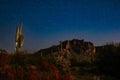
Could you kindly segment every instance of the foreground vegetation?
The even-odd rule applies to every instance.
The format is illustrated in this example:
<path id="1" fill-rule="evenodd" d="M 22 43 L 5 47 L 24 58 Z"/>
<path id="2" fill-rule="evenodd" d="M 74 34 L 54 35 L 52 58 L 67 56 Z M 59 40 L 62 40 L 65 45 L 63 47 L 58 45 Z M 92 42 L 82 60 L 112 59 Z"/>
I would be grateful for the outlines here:
<path id="1" fill-rule="evenodd" d="M 109 44 L 107 44 L 103 46 L 99 47 L 97 47 L 97 51 L 96 55 L 97 54 L 95 66 L 96 65 L 98 69 L 99 74 L 100 73 L 101 74 L 113 76 L 120 78 L 119 76 L 120 72 L 120 64 L 119 66 L 120 60 L 120 43 L 115 44 L 113 43 Z"/>
<path id="2" fill-rule="evenodd" d="M 3 52 L 5 53 L 1 53 L 0 56 L 0 80 L 73 80 L 72 77 L 73 76 L 69 73 L 67 73 L 61 74 L 59 70 L 52 62 L 48 61 L 49 60 L 43 57 L 36 56 L 33 54 L 10 54 Z"/>
<path id="3" fill-rule="evenodd" d="M 57 55 L 55 55 L 51 54 L 42 56 L 39 54 L 30 54 L 23 52 L 16 54 L 12 54 L 8 53 L 4 50 L 0 50 L 0 80 L 98 80 L 99 77 L 99 80 L 115 80 L 120 79 L 119 75 L 120 73 L 120 68 L 119 64 L 120 60 L 120 44 L 107 44 L 107 45 L 96 47 L 96 49 L 95 60 L 91 62 L 92 61 L 84 61 L 86 60 L 81 61 L 76 57 L 80 56 L 78 54 L 74 54 L 70 55 L 67 57 L 66 58 L 66 53 L 69 54 L 66 52 L 64 52 L 65 54 L 57 53 Z M 64 56 L 64 63 L 61 63 L 59 59 L 60 59 L 61 56 Z M 107 76 L 108 76 L 108 78 L 104 77 Z M 68 65 L 69 63 L 69 67 Z M 58 57 L 55 57 L 56 56 Z"/>

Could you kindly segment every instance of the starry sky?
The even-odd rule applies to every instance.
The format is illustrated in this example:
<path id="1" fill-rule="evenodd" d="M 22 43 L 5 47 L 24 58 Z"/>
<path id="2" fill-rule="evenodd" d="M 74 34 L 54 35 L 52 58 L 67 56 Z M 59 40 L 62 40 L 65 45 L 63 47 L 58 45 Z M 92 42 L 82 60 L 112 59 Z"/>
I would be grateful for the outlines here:
<path id="1" fill-rule="evenodd" d="M 84 39 L 86 41 L 90 41 L 94 43 L 96 45 L 102 45 L 106 43 L 107 42 L 119 42 L 120 40 L 120 0 L 0 0 L 0 48 L 5 49 L 9 51 L 14 51 L 15 43 L 15 32 L 16 28 L 19 24 L 19 23 L 22 19 L 23 27 L 23 32 L 25 39 L 24 44 L 21 50 L 25 50 L 33 52 L 43 48 L 51 47 L 50 46 L 59 44 L 60 39 L 61 40 L 63 41 L 67 39 L 70 40 L 74 38 L 80 39 Z"/>

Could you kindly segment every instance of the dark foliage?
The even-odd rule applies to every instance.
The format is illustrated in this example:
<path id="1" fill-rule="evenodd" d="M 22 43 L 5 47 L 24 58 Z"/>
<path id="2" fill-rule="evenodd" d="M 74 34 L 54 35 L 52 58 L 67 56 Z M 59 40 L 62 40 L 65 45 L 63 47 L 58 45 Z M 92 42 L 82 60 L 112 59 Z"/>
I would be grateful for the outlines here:
<path id="1" fill-rule="evenodd" d="M 107 44 L 107 45 L 95 48 L 97 49 L 97 57 L 96 64 L 98 67 L 99 72 L 103 74 L 109 75 L 117 77 L 119 77 L 120 71 L 120 64 L 119 66 L 120 62 L 120 46 L 118 43 L 117 45 L 113 44 Z"/>

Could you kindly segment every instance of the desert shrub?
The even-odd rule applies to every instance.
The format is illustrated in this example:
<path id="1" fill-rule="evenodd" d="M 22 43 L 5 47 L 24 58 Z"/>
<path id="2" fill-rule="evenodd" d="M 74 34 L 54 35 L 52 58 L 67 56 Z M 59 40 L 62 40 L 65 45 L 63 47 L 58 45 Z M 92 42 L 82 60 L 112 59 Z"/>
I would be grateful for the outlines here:
<path id="1" fill-rule="evenodd" d="M 100 73 L 109 75 L 118 76 L 120 73 L 120 68 L 119 64 L 120 60 L 120 46 L 111 45 L 110 43 L 110 45 L 106 45 L 102 47 L 101 46 L 101 50 L 100 47 L 98 52 L 97 50 L 97 55 L 98 53 L 97 57 L 96 64 L 98 67 L 98 69 Z"/>
<path id="2" fill-rule="evenodd" d="M 61 69 L 55 66 L 56 65 L 52 63 L 55 62 L 51 60 L 54 59 L 53 56 L 49 55 L 45 57 L 43 57 L 37 56 L 33 54 L 26 54 L 20 53 L 22 54 L 0 54 L 1 65 L 0 68 L 0 80 L 71 80 L 71 78 L 72 75 L 68 74 L 70 73 L 65 73 L 61 75 Z M 67 59 L 65 60 L 69 59 L 69 56 L 67 55 L 62 56 Z M 65 69 L 70 67 L 63 66 Z M 63 63 L 66 65 L 69 63 Z M 6 59 L 10 58 L 9 59 L 9 61 Z M 7 63 L 9 62 L 9 64 Z"/>
<path id="3" fill-rule="evenodd" d="M 71 62 L 71 66 L 79 66 L 80 64 L 80 56 L 78 54 L 74 53 L 72 55 Z"/>
<path id="4" fill-rule="evenodd" d="M 9 64 L 10 56 L 5 50 L 1 50 L 3 51 L 0 51 L 0 66 L 2 66 L 6 64 Z"/>
<path id="5" fill-rule="evenodd" d="M 73 80 L 73 76 L 69 73 L 66 74 L 61 77 L 61 80 Z"/>
<path id="6" fill-rule="evenodd" d="M 11 65 L 19 65 L 24 66 L 26 64 L 24 60 L 25 60 L 25 55 L 24 55 L 20 53 L 21 54 L 12 54 L 10 62 Z"/>
<path id="7" fill-rule="evenodd" d="M 55 55 L 55 63 L 57 67 L 61 70 L 61 74 L 63 74 L 67 72 L 70 72 L 71 60 L 71 53 L 67 50 L 63 50 L 65 51 L 59 52 Z"/>

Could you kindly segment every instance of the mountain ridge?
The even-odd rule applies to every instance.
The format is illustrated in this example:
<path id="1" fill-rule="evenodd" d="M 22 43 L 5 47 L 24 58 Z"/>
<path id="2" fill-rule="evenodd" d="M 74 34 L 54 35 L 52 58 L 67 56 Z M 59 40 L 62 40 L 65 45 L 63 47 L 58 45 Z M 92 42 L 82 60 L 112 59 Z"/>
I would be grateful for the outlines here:
<path id="1" fill-rule="evenodd" d="M 57 45 L 52 46 L 48 48 L 42 49 L 38 50 L 40 51 L 35 52 L 35 54 L 39 54 L 44 55 L 50 54 L 56 52 L 58 52 L 62 50 L 67 49 L 70 51 L 73 51 L 78 54 L 83 54 L 81 53 L 85 54 L 89 54 L 97 52 L 96 51 L 95 47 L 93 43 L 89 41 L 85 41 L 84 39 L 81 40 L 77 39 L 73 39 L 71 40 L 59 41 L 61 42 Z"/>

